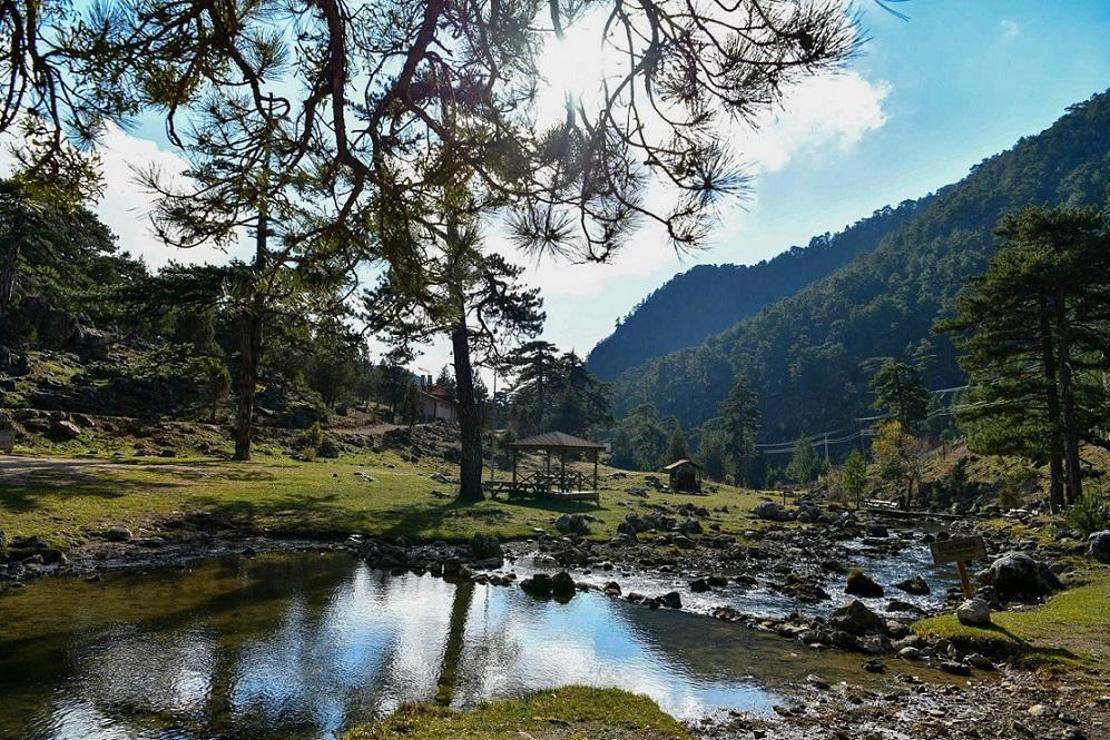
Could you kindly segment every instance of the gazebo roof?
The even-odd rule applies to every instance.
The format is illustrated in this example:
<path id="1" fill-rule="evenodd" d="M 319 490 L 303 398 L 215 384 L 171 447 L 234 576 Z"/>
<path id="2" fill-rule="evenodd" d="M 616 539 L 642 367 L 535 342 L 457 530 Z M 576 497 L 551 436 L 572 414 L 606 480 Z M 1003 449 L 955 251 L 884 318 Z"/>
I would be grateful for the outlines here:
<path id="1" fill-rule="evenodd" d="M 571 450 L 601 450 L 606 449 L 604 445 L 574 436 L 563 432 L 553 431 L 540 434 L 505 444 L 504 447 L 521 450 L 540 449 Z"/>
<path id="2" fill-rule="evenodd" d="M 692 460 L 683 458 L 685 459 L 680 459 L 670 464 L 663 467 L 663 470 L 668 472 L 689 465 L 701 469 L 702 466 Z"/>

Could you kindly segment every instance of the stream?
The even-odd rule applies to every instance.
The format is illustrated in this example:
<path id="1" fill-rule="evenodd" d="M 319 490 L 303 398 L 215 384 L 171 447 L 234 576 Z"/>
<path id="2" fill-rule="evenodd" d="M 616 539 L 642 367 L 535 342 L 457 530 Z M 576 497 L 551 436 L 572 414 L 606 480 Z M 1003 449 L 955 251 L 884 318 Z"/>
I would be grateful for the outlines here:
<path id="1" fill-rule="evenodd" d="M 435 700 L 457 707 L 571 683 L 624 688 L 647 695 L 678 718 L 697 718 L 725 708 L 765 711 L 804 684 L 807 674 L 868 685 L 881 680 L 861 669 L 861 656 L 835 651 L 814 651 L 794 642 L 687 611 L 653 610 L 591 592 L 579 594 L 568 603 L 534 599 L 518 589 L 374 570 L 345 553 L 312 552 L 216 560 L 192 566 L 104 574 L 98 583 L 71 577 L 44 579 L 0 599 L 0 738 L 187 738 L 216 737 L 333 738 L 355 723 L 381 717 L 406 702 Z M 911 670 L 927 680 L 947 680 L 920 665 Z"/>

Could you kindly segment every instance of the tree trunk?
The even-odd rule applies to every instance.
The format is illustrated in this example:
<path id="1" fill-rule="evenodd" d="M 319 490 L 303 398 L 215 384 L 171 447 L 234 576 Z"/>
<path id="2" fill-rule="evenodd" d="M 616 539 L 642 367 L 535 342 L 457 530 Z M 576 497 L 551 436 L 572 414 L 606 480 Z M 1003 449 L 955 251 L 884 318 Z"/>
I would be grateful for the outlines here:
<path id="1" fill-rule="evenodd" d="M 0 317 L 7 315 L 16 288 L 18 262 L 21 249 L 18 241 L 11 249 L 8 259 L 0 276 Z"/>
<path id="2" fill-rule="evenodd" d="M 258 363 L 260 358 L 262 326 L 261 316 L 244 310 L 239 317 L 239 331 L 240 363 L 237 402 L 234 460 L 241 461 L 251 460 L 252 429 L 254 412 L 255 391 L 258 375 Z"/>
<path id="3" fill-rule="evenodd" d="M 1057 355 L 1061 421 L 1064 444 L 1065 472 L 1065 503 L 1070 505 L 1078 501 L 1082 493 L 1081 462 L 1079 450 L 1079 438 L 1075 415 L 1075 403 L 1070 354 L 1070 329 L 1066 311 L 1065 295 L 1062 288 L 1058 286 L 1055 295 L 1054 310 L 1057 333 Z"/>
<path id="4" fill-rule="evenodd" d="M 469 337 L 464 318 L 454 328 L 451 335 L 461 436 L 460 487 L 458 497 L 460 501 L 479 501 L 483 499 L 481 484 L 483 464 L 480 416 L 475 397 L 473 371 L 470 358 Z"/>
<path id="5" fill-rule="evenodd" d="M 252 287 L 253 293 L 250 309 L 243 309 L 239 316 L 240 369 L 238 386 L 234 460 L 246 461 L 251 459 L 252 430 L 254 411 L 255 391 L 257 384 L 259 363 L 261 359 L 262 327 L 264 304 L 260 283 L 256 282 Z M 260 209 L 256 232 L 256 251 L 254 265 L 255 280 L 259 280 L 266 265 L 268 254 L 267 240 L 268 234 L 268 219 L 265 209 Z"/>
<path id="6" fill-rule="evenodd" d="M 1063 446 L 1060 431 L 1060 410 L 1057 385 L 1057 370 L 1046 297 L 1042 292 L 1039 303 L 1039 319 L 1041 339 L 1042 367 L 1047 384 L 1046 393 L 1049 439 L 1049 508 L 1052 513 L 1056 513 L 1062 508 L 1064 501 L 1062 480 L 1063 464 Z"/>

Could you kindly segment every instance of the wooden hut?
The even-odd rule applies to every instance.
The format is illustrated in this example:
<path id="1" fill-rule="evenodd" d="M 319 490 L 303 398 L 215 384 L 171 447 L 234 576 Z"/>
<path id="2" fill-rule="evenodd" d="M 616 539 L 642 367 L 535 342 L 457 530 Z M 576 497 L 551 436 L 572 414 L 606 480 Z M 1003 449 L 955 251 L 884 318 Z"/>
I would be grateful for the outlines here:
<path id="1" fill-rule="evenodd" d="M 540 434 L 503 445 L 512 452 L 512 481 L 489 481 L 485 487 L 494 495 L 504 492 L 509 498 L 520 497 L 531 497 L 570 500 L 592 500 L 599 504 L 598 466 L 600 453 L 605 450 L 604 445 L 577 437 L 563 432 L 554 431 Z M 517 464 L 518 452 L 544 452 L 544 466 L 540 470 L 518 477 Z M 592 481 L 587 474 L 567 468 L 567 455 L 576 453 L 583 454 L 593 461 Z M 553 466 L 553 455 L 558 465 Z"/>
<path id="2" fill-rule="evenodd" d="M 689 459 L 680 459 L 664 467 L 663 471 L 669 473 L 669 485 L 671 490 L 676 492 L 701 493 L 702 467 L 697 463 Z"/>

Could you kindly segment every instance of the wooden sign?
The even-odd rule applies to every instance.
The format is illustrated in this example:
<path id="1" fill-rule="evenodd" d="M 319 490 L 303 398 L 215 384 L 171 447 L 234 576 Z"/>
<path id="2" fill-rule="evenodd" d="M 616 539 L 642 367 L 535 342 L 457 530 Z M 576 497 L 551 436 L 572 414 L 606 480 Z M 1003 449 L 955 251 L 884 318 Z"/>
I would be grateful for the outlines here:
<path id="1" fill-rule="evenodd" d="M 981 536 L 970 537 L 931 542 L 930 547 L 934 563 L 939 564 L 958 562 L 965 562 L 987 557 L 984 540 Z"/>
<path id="2" fill-rule="evenodd" d="M 966 562 L 986 557 L 985 543 L 981 535 L 967 538 L 951 539 L 930 543 L 930 547 L 934 563 L 939 564 L 956 562 L 963 592 L 966 599 L 971 599 L 975 592 L 967 572 Z"/>

